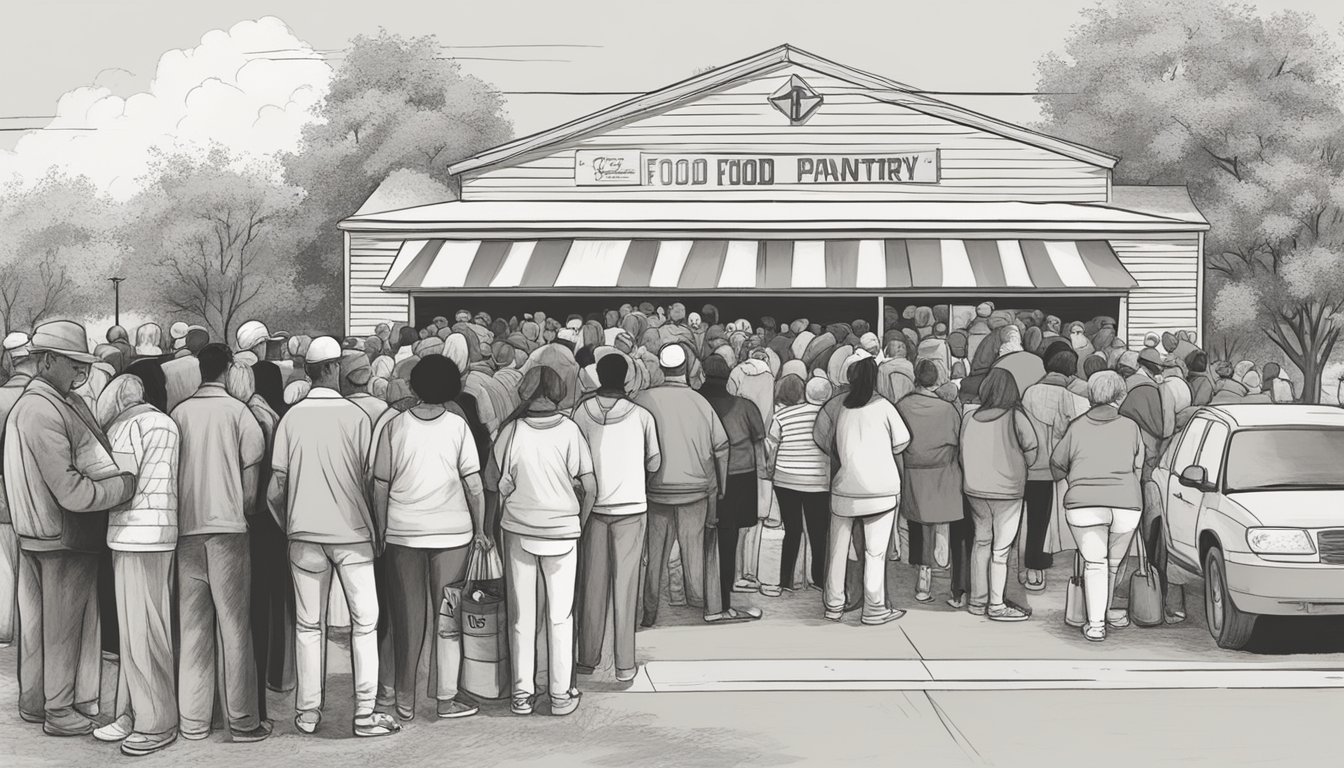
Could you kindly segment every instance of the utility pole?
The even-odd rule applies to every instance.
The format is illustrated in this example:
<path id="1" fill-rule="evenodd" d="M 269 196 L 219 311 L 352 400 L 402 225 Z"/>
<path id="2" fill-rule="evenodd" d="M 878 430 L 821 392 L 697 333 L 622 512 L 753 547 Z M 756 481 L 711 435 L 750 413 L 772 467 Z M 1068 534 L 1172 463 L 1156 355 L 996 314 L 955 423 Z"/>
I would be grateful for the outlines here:
<path id="1" fill-rule="evenodd" d="M 120 305 L 119 290 L 120 284 L 127 278 L 121 277 L 111 277 L 108 278 L 114 287 L 114 323 L 120 327 Z"/>

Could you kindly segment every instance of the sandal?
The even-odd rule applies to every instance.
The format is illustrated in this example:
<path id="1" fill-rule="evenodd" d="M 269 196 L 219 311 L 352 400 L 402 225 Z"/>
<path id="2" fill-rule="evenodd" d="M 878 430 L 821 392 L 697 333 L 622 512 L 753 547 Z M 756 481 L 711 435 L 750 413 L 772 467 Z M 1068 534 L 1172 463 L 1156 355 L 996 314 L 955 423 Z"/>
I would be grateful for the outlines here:
<path id="1" fill-rule="evenodd" d="M 723 624 L 728 623 L 739 623 L 758 620 L 762 617 L 763 613 L 758 608 L 746 608 L 740 609 L 730 608 L 724 612 L 705 616 L 705 621 L 708 623 Z"/>

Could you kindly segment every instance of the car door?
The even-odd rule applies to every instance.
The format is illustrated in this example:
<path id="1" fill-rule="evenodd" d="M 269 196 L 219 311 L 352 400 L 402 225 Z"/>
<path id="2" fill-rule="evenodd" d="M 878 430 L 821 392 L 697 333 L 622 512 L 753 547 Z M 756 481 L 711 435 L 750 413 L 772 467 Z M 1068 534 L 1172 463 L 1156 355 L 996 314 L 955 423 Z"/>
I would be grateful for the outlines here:
<path id="1" fill-rule="evenodd" d="M 1190 540 L 1195 547 L 1192 556 L 1198 558 L 1197 539 L 1200 528 L 1200 519 L 1207 509 L 1212 508 L 1216 509 L 1222 486 L 1221 474 L 1225 452 L 1230 435 L 1230 430 L 1227 424 L 1219 421 L 1211 421 L 1196 461 L 1197 465 L 1205 469 L 1210 489 L 1202 492 L 1195 489 L 1184 489 L 1197 497 L 1196 511 L 1191 521 Z"/>
<path id="2" fill-rule="evenodd" d="M 1167 481 L 1165 512 L 1167 530 L 1172 551 L 1181 558 L 1193 564 L 1198 562 L 1198 547 L 1194 537 L 1200 501 L 1200 492 L 1180 484 L 1179 477 L 1188 466 L 1197 465 L 1201 447 L 1211 422 L 1207 418 L 1195 417 L 1189 424 L 1183 434 L 1174 456 Z"/>

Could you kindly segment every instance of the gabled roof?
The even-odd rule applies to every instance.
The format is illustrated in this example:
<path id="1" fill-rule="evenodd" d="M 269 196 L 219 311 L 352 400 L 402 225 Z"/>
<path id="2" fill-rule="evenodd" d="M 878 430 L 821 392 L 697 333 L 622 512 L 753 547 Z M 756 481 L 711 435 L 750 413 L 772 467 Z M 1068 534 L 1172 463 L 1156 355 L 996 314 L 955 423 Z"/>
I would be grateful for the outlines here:
<path id="1" fill-rule="evenodd" d="M 455 175 L 507 161 L 542 148 L 598 132 L 608 127 L 692 100 L 741 80 L 796 65 L 870 89 L 869 97 L 936 117 L 983 130 L 1107 169 L 1114 167 L 1118 158 L 1084 146 L 1053 137 L 921 94 L 916 88 L 828 60 L 789 45 L 785 44 L 751 57 L 719 67 L 558 126 L 497 146 L 450 166 L 449 171 Z"/>

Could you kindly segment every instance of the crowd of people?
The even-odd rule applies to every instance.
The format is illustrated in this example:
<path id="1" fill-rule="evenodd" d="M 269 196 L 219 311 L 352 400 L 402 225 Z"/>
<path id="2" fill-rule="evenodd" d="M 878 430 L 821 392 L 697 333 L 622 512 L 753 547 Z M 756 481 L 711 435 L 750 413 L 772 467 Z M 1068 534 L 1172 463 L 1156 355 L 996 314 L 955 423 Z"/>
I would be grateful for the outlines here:
<path id="1" fill-rule="evenodd" d="M 295 689 L 296 729 L 313 734 L 322 721 L 326 605 L 335 577 L 349 613 L 356 736 L 389 736 L 415 716 L 421 657 L 431 657 L 429 687 L 439 718 L 470 717 L 479 706 L 462 681 L 461 588 L 498 560 L 499 596 L 507 606 L 508 696 L 513 714 L 528 715 L 543 694 L 555 716 L 579 707 L 579 681 L 601 664 L 610 607 L 616 678 L 634 680 L 636 628 L 656 625 L 662 603 L 698 608 L 709 625 L 760 620 L 761 607 L 735 604 L 733 595 L 819 591 L 821 614 L 834 622 L 857 610 L 863 625 L 884 625 L 904 615 L 887 593 L 887 569 L 902 558 L 917 569 L 913 601 L 932 604 L 935 570 L 951 572 L 945 605 L 996 621 L 1027 621 L 1031 610 L 1005 597 L 1012 551 L 1027 591 L 1044 591 L 1055 553 L 1077 550 L 1086 599 L 1085 638 L 1099 642 L 1129 620 L 1112 602 L 1116 578 L 1145 508 L 1144 487 L 1163 448 L 1197 406 L 1231 402 L 1290 402 L 1293 386 L 1275 364 L 1212 362 L 1189 333 L 1150 334 L 1140 349 L 1129 349 L 1109 316 L 1065 323 L 1041 312 L 947 305 L 888 308 L 879 332 L 863 319 L 828 324 L 721 318 L 716 307 L 644 303 L 561 320 L 538 312 L 506 318 L 461 311 L 420 328 L 383 323 L 368 338 L 273 334 L 260 321 L 245 322 L 225 344 L 200 327 L 175 323 L 166 342 L 158 325 L 112 329 L 92 351 L 83 326 L 60 320 L 5 336 L 0 407 L 4 491 L 0 535 L 0 643 L 19 642 L 20 714 L 55 737 L 91 734 L 137 756 L 211 734 L 219 685 L 225 726 L 234 742 L 260 741 L 271 733 L 265 691 Z M 99 726 L 100 650 L 119 660 L 115 712 Z M 1184 618 L 1179 599 L 1168 601 L 1168 622 Z"/>

